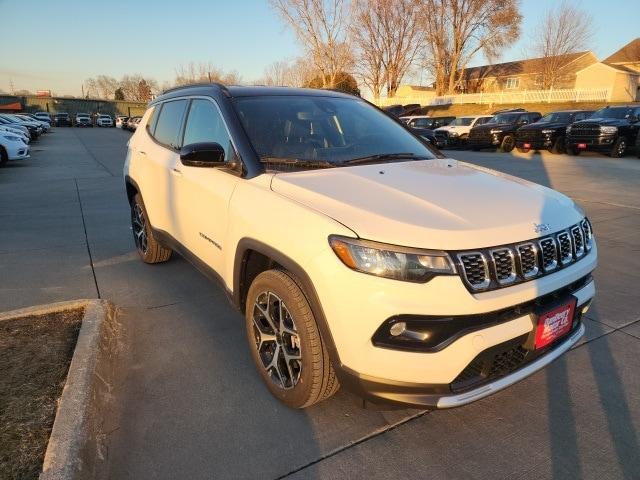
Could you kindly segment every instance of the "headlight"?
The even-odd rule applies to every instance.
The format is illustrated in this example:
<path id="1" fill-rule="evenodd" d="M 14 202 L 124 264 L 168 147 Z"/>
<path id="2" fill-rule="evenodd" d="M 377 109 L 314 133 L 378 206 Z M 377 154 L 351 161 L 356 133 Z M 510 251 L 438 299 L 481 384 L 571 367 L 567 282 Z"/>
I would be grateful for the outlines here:
<path id="1" fill-rule="evenodd" d="M 338 236 L 331 236 L 328 241 L 338 257 L 347 267 L 360 272 L 382 277 L 411 282 L 426 282 L 436 275 L 455 275 L 455 267 L 447 253 L 439 251 L 415 249 L 357 239 Z"/>
<path id="2" fill-rule="evenodd" d="M 601 133 L 608 134 L 614 134 L 618 131 L 617 127 L 613 126 L 602 126 L 601 128 L 600 126 Z"/>
<path id="3" fill-rule="evenodd" d="M 449 134 L 449 135 L 453 137 L 457 137 L 459 135 L 458 132 L 454 131 L 450 131 Z"/>
<path id="4" fill-rule="evenodd" d="M 13 142 L 20 141 L 20 138 L 16 136 L 10 135 L 3 135 L 3 136 L 6 140 L 13 141 Z"/>
<path id="5" fill-rule="evenodd" d="M 554 133 L 554 130 L 552 129 L 545 129 L 541 130 L 541 133 L 544 134 L 549 135 Z"/>
<path id="6" fill-rule="evenodd" d="M 501 129 L 494 129 L 490 130 L 490 133 L 493 134 L 498 134 L 503 132 L 503 130 Z"/>

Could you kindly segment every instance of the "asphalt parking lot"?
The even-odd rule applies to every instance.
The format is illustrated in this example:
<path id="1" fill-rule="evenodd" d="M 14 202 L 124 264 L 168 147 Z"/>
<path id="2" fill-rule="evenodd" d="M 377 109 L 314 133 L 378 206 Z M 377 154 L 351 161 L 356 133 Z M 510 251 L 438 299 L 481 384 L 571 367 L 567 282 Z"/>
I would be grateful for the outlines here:
<path id="1" fill-rule="evenodd" d="M 254 369 L 246 344 L 241 315 L 228 304 L 223 292 L 177 255 L 163 265 L 146 265 L 138 260 L 129 226 L 129 213 L 121 172 L 129 133 L 116 129 L 85 129 L 57 128 L 32 146 L 32 158 L 0 168 L 0 310 L 79 298 L 106 298 L 118 305 L 124 349 L 120 359 L 120 380 L 112 389 L 115 407 L 106 430 L 103 476 L 116 479 L 167 478 L 383 478 L 556 478 L 640 478 L 640 236 L 640 158 L 613 159 L 592 154 L 575 157 L 560 155 L 451 151 L 450 156 L 553 187 L 578 200 L 592 220 L 600 250 L 596 301 L 586 317 L 587 335 L 580 344 L 548 368 L 505 391 L 460 409 L 427 413 L 416 410 L 374 411 L 361 409 L 346 391 L 308 411 L 289 411 L 270 396 Z"/>

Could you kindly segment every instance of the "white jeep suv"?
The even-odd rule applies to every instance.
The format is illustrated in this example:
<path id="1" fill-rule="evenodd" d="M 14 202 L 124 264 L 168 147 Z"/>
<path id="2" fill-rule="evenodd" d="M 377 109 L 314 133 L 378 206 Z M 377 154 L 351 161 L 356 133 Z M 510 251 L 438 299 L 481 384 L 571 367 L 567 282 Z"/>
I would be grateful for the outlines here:
<path id="1" fill-rule="evenodd" d="M 175 250 L 212 278 L 218 280 L 245 318 L 247 339 L 255 364 L 269 390 L 287 406 L 304 408 L 330 396 L 342 385 L 369 401 L 429 408 L 455 407 L 477 400 L 508 386 L 547 365 L 574 345 L 585 332 L 581 319 L 595 293 L 592 273 L 598 258 L 591 225 L 574 201 L 548 188 L 504 174 L 442 157 L 400 122 L 360 98 L 331 91 L 269 87 L 226 87 L 214 84 L 175 88 L 153 100 L 128 144 L 124 173 L 135 243 L 143 262 L 166 262 Z"/>

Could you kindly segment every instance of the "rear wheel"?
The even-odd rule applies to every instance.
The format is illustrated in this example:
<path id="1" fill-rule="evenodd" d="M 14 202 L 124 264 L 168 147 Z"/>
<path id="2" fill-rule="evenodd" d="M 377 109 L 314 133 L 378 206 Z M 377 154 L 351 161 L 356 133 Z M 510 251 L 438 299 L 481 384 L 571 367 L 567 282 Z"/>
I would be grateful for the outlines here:
<path id="1" fill-rule="evenodd" d="M 581 150 L 574 146 L 570 146 L 566 148 L 567 152 L 567 153 L 571 155 L 576 156 L 580 155 L 581 151 Z"/>
<path id="2" fill-rule="evenodd" d="M 626 152 L 627 146 L 627 142 L 625 137 L 618 137 L 614 143 L 612 148 L 609 154 L 610 157 L 614 158 L 618 158 L 623 157 Z"/>
<path id="3" fill-rule="evenodd" d="M 500 146 L 500 150 L 503 152 L 508 153 L 512 151 L 515 146 L 515 141 L 514 137 L 510 135 L 506 135 L 503 139 L 503 140 Z"/>
<path id="4" fill-rule="evenodd" d="M 259 373 L 270 392 L 287 406 L 294 408 L 305 408 L 332 396 L 339 389 L 339 384 L 309 304 L 301 288 L 289 273 L 278 270 L 268 270 L 258 275 L 252 283 L 247 296 L 245 318 L 247 338 L 253 359 Z"/>
<path id="5" fill-rule="evenodd" d="M 143 201 L 140 194 L 136 194 L 133 199 L 131 206 L 131 222 L 136 248 L 141 258 L 144 262 L 149 264 L 165 262 L 171 257 L 172 250 L 164 247 L 154 238 Z"/>

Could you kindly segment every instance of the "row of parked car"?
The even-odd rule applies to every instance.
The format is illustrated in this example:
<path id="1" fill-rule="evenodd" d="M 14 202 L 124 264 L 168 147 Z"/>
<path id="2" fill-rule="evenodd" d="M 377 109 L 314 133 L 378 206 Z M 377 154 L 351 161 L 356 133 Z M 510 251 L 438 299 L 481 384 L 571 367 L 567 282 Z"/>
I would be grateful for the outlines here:
<path id="1" fill-rule="evenodd" d="M 16 114 L 0 114 L 0 167 L 4 166 L 9 160 L 16 160 L 28 158 L 30 154 L 30 144 L 44 134 L 50 131 L 51 125 L 50 119 L 46 119 L 36 114 L 18 113 Z"/>
<path id="2" fill-rule="evenodd" d="M 60 112 L 55 114 L 49 119 L 55 126 L 66 127 L 115 127 L 127 130 L 135 130 L 138 123 L 142 117 L 130 117 L 122 115 L 117 115 L 114 119 L 111 115 L 98 113 L 91 114 L 79 112 L 73 117 L 66 113 Z M 45 112 L 41 112 L 48 116 L 49 114 Z"/>
<path id="3" fill-rule="evenodd" d="M 499 111 L 489 115 L 462 116 L 457 118 L 452 116 L 433 117 L 422 114 L 424 107 L 409 105 L 398 115 L 397 105 L 386 111 L 395 115 L 418 134 L 439 148 L 456 147 L 469 148 L 473 150 L 492 148 L 505 152 L 510 152 L 515 148 L 522 152 L 545 150 L 555 153 L 567 153 L 578 156 L 582 151 L 596 151 L 605 153 L 612 157 L 622 157 L 634 148 L 640 157 L 640 105 L 609 106 L 596 111 L 584 110 L 567 110 L 552 112 L 543 116 L 538 112 L 531 112 L 521 108 Z"/>

